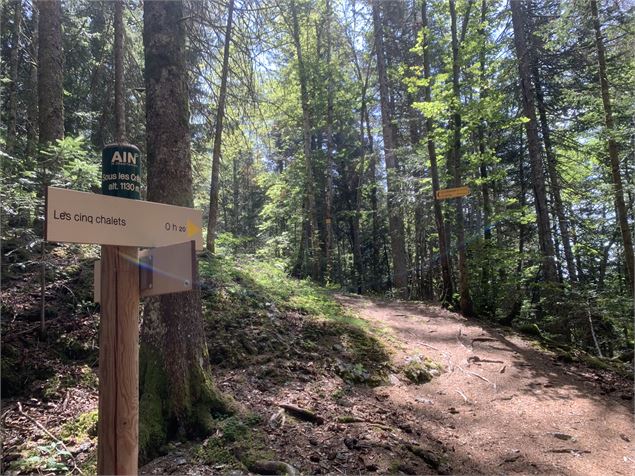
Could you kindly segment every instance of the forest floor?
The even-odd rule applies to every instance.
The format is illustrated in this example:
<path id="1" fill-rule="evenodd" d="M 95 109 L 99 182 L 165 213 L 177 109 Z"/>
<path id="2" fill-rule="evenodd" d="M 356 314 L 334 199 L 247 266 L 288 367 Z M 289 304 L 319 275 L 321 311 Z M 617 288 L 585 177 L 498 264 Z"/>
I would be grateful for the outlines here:
<path id="1" fill-rule="evenodd" d="M 204 440 L 172 442 L 160 449 L 160 456 L 141 467 L 142 474 L 216 474 L 256 472 L 274 474 L 288 468 L 274 462 L 284 462 L 304 474 L 474 474 L 479 473 L 632 474 L 635 469 L 632 381 L 616 373 L 569 361 L 512 331 L 465 318 L 434 305 L 363 297 L 340 293 L 286 277 L 283 265 L 245 257 L 199 259 L 210 354 L 217 385 L 243 407 L 239 415 L 219 420 L 216 432 Z M 72 261 L 62 247 L 50 255 L 56 272 L 47 288 L 49 330 L 45 340 L 37 340 L 37 268 L 3 282 L 3 329 L 2 474 L 95 473 L 97 382 L 97 312 L 90 304 L 91 259 Z M 283 404 L 310 410 L 303 415 Z"/>

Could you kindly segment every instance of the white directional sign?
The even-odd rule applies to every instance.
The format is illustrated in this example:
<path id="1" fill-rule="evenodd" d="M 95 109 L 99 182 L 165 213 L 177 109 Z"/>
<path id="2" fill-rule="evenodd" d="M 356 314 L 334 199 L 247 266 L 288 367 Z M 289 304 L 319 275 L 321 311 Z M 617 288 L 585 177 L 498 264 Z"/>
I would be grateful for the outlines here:
<path id="1" fill-rule="evenodd" d="M 202 214 L 200 210 L 157 203 L 141 201 L 76 191 L 52 187 L 48 187 L 46 201 L 46 240 L 56 242 L 85 243 L 122 246 L 157 247 L 180 243 L 192 240 L 196 242 L 196 250 L 204 249 L 201 231 Z"/>

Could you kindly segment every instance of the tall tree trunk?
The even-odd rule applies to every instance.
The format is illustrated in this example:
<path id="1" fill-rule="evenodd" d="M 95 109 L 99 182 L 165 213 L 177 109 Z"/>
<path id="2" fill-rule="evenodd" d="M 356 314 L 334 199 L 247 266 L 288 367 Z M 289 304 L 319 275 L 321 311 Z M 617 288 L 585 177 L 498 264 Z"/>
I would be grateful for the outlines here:
<path id="1" fill-rule="evenodd" d="M 596 0 L 590 0 L 591 13 L 595 32 L 595 40 L 598 59 L 599 79 L 604 110 L 608 149 L 613 185 L 615 206 L 623 243 L 629 293 L 633 295 L 635 283 L 635 261 L 632 237 L 628 222 L 628 217 L 624 198 L 624 194 L 619 161 L 619 148 L 613 134 L 615 129 L 609 90 L 609 86 L 606 68 L 605 50 Z"/>
<path id="2" fill-rule="evenodd" d="M 461 160 L 461 134 L 462 120 L 460 110 L 461 106 L 460 87 L 460 66 L 459 49 L 467 27 L 469 11 L 464 19 L 460 42 L 458 37 L 457 26 L 457 16 L 455 6 L 455 0 L 449 0 L 451 21 L 452 47 L 452 76 L 453 92 L 455 100 L 454 111 L 452 117 L 453 136 L 450 154 L 453 187 L 461 186 L 462 179 Z M 463 198 L 459 197 L 455 199 L 456 209 L 456 233 L 457 239 L 460 311 L 463 315 L 470 316 L 474 314 L 472 301 L 469 290 L 468 268 L 464 226 L 463 203 Z"/>
<path id="3" fill-rule="evenodd" d="M 212 430 L 212 412 L 223 412 L 229 408 L 213 384 L 204 329 L 200 292 L 198 288 L 193 291 L 160 296 L 145 308 L 141 338 L 140 361 L 140 425 L 139 446 L 142 459 L 151 456 L 170 436 L 203 435 Z M 187 73 L 185 61 L 185 27 L 182 1 L 144 2 L 144 29 L 147 143 L 148 183 L 148 199 L 157 202 L 189 207 L 193 205 Z"/>
<path id="4" fill-rule="evenodd" d="M 480 161 L 479 169 L 482 182 L 481 189 L 483 204 L 483 232 L 485 255 L 481 278 L 482 290 L 485 303 L 484 309 L 486 314 L 492 315 L 495 310 L 491 292 L 492 266 L 490 255 L 492 243 L 491 223 L 492 209 L 488 179 L 487 161 L 487 147 L 485 135 L 486 123 L 485 119 L 481 117 L 477 132 Z M 487 35 L 485 30 L 487 11 L 487 0 L 482 0 L 481 5 L 481 14 L 479 28 L 479 34 L 483 43 L 479 53 L 480 61 L 480 84 L 479 89 L 481 102 L 485 101 L 487 97 L 486 72 L 486 45 Z"/>
<path id="5" fill-rule="evenodd" d="M 362 192 L 365 163 L 365 156 L 363 153 L 357 166 L 358 170 L 353 171 L 355 175 L 354 188 L 355 208 L 353 218 L 353 253 L 354 265 L 356 272 L 356 283 L 357 293 L 364 293 L 364 270 L 361 240 L 361 227 L 360 223 L 361 209 L 363 199 Z"/>
<path id="6" fill-rule="evenodd" d="M 17 138 L 17 98 L 18 86 L 19 50 L 22 14 L 22 4 L 21 0 L 13 1 L 14 5 L 13 28 L 11 39 L 11 48 L 9 58 L 9 72 L 10 85 L 7 92 L 8 96 L 6 146 L 6 151 L 10 156 L 15 153 Z"/>
<path id="7" fill-rule="evenodd" d="M 118 142 L 124 142 L 126 138 L 125 90 L 124 71 L 125 31 L 123 21 L 123 0 L 115 0 L 114 23 L 114 28 L 115 36 L 114 40 L 115 72 L 115 96 L 114 100 L 115 114 L 115 140 Z"/>
<path id="8" fill-rule="evenodd" d="M 519 139 L 520 145 L 518 149 L 518 169 L 520 190 L 518 199 L 520 210 L 524 210 L 526 203 L 526 190 L 524 164 L 523 129 L 521 125 Z M 501 321 L 502 324 L 511 325 L 514 319 L 518 317 L 522 308 L 521 279 L 514 279 L 515 293 L 513 293 L 513 300 L 511 308 L 507 315 Z M 521 221 L 518 227 L 518 255 L 516 267 L 516 275 L 520 276 L 524 268 L 525 258 L 524 252 L 526 229 L 527 226 Z M 504 281 L 504 276 L 501 276 L 501 281 Z M 497 238 L 501 236 L 497 231 Z"/>
<path id="9" fill-rule="evenodd" d="M 26 152 L 26 157 L 30 159 L 36 156 L 37 145 L 39 133 L 38 114 L 38 52 L 39 9 L 37 3 L 34 3 L 32 7 L 31 28 L 31 39 L 29 53 L 30 58 L 29 67 L 29 99 L 27 105 L 27 123 L 28 121 Z"/>
<path id="10" fill-rule="evenodd" d="M 332 9 L 330 0 L 326 0 L 326 56 L 327 78 L 327 153 L 326 172 L 325 221 L 325 259 L 327 280 L 333 280 L 332 269 L 333 265 L 332 260 L 333 236 L 332 212 L 333 202 L 333 177 L 332 173 L 333 161 L 333 123 L 334 119 L 333 114 L 333 84 L 331 58 L 332 41 L 331 26 Z"/>
<path id="11" fill-rule="evenodd" d="M 206 243 L 208 251 L 215 253 L 215 237 L 218 220 L 219 211 L 218 206 L 220 182 L 219 180 L 222 137 L 223 125 L 227 91 L 228 67 L 233 21 L 234 0 L 230 0 L 228 6 L 228 14 L 226 26 L 220 89 L 219 92 L 219 98 L 216 116 L 216 124 L 213 149 L 212 154 L 212 164 L 209 212 Z"/>
<path id="12" fill-rule="evenodd" d="M 305 177 L 308 212 L 308 217 L 306 223 L 308 227 L 309 246 L 312 259 L 311 264 L 313 279 L 319 281 L 321 278 L 321 252 L 319 242 L 319 234 L 316 203 L 315 184 L 313 169 L 311 149 L 311 115 L 309 103 L 309 95 L 307 87 L 307 77 L 302 52 L 297 7 L 295 0 L 290 2 L 292 26 L 292 35 L 296 53 L 300 86 L 301 105 L 303 117 L 303 148 L 305 163 Z"/>
<path id="13" fill-rule="evenodd" d="M 358 293 L 363 293 L 365 285 L 364 266 L 361 238 L 361 211 L 363 204 L 363 185 L 366 172 L 366 156 L 372 153 L 372 137 L 369 130 L 368 144 L 366 143 L 365 130 L 365 122 L 368 115 L 367 106 L 367 95 L 371 66 L 369 61 L 365 76 L 362 70 L 357 52 L 352 39 L 350 43 L 353 56 L 355 70 L 358 82 L 361 86 L 360 91 L 359 137 L 360 160 L 350 175 L 354 178 L 352 185 L 355 197 L 354 210 L 354 215 L 352 219 L 353 253 L 354 266 L 356 275 L 355 282 Z M 377 244 L 371 241 L 371 265 L 374 276 L 376 268 L 376 256 Z M 373 178 L 371 185 L 375 184 Z"/>
<path id="14" fill-rule="evenodd" d="M 370 154 L 368 175 L 370 179 L 370 199 L 372 218 L 372 226 L 371 265 L 373 278 L 372 283 L 372 287 L 375 291 L 380 289 L 381 260 L 381 244 L 382 239 L 380 235 L 379 209 L 377 189 L 377 156 L 372 145 L 369 146 Z"/>
<path id="15" fill-rule="evenodd" d="M 426 120 L 426 139 L 429 159 L 432 184 L 433 206 L 435 218 L 435 222 L 439 239 L 439 259 L 441 266 L 441 271 L 443 287 L 441 298 L 441 302 L 446 306 L 452 301 L 453 290 L 446 228 L 440 201 L 436 199 L 436 193 L 440 188 L 440 184 L 435 144 L 433 138 L 434 122 L 429 116 Z M 429 83 L 431 77 L 430 54 L 430 44 L 428 31 L 427 0 L 422 0 L 422 27 L 424 32 L 423 69 L 426 85 L 424 88 L 424 99 L 427 103 L 432 101 L 431 90 Z"/>
<path id="16" fill-rule="evenodd" d="M 44 196 L 49 180 L 46 168 L 56 171 L 59 164 L 49 163 L 47 157 L 42 152 L 45 148 L 64 136 L 63 79 L 63 55 L 61 21 L 62 17 L 61 1 L 54 0 L 50 1 L 39 0 L 38 7 L 40 16 L 38 24 L 38 36 L 39 40 L 38 57 L 38 107 L 39 135 L 38 144 L 40 152 L 38 156 L 40 163 L 42 182 L 42 196 Z M 43 240 L 41 247 L 40 306 L 40 336 L 44 335 L 46 330 L 45 323 L 45 296 L 46 278 L 45 245 Z"/>
<path id="17" fill-rule="evenodd" d="M 547 163 L 547 169 L 551 193 L 553 198 L 553 205 L 559 228 L 568 271 L 569 279 L 574 282 L 577 280 L 569 230 L 569 226 L 561 196 L 561 186 L 559 176 L 557 169 L 557 160 L 553 148 L 551 138 L 551 131 L 549 126 L 544 98 L 540 73 L 538 62 L 536 45 L 532 49 L 534 56 L 532 59 L 533 65 L 533 77 L 535 86 L 536 98 L 536 104 L 538 109 L 542 135 Z M 531 39 L 533 44 L 538 41 L 535 32 L 532 31 Z"/>
<path id="18" fill-rule="evenodd" d="M 523 114 L 528 120 L 525 124 L 530 162 L 536 214 L 544 280 L 548 282 L 557 282 L 557 274 L 554 259 L 555 251 L 552 237 L 547 205 L 547 197 L 545 185 L 545 178 L 539 140 L 537 120 L 535 110 L 535 92 L 531 80 L 531 74 L 530 53 L 527 47 L 527 34 L 525 24 L 525 13 L 523 9 L 523 3 L 519 1 L 511 1 L 511 6 L 515 48 L 516 52 L 521 90 L 522 108 Z"/>
<path id="19" fill-rule="evenodd" d="M 389 216 L 389 224 L 393 269 L 393 281 L 398 295 L 405 297 L 407 291 L 408 279 L 407 260 L 406 256 L 403 218 L 398 201 L 400 189 L 399 183 L 397 159 L 395 155 L 395 133 L 389 101 L 388 79 L 384 54 L 383 27 L 383 21 L 380 9 L 380 1 L 374 0 L 372 4 L 374 30 L 378 77 L 379 81 L 382 128 L 387 176 L 387 209 Z"/>
<path id="20" fill-rule="evenodd" d="M 232 222 L 230 228 L 234 234 L 238 235 L 240 230 L 239 229 L 240 203 L 239 180 L 239 175 L 238 171 L 239 167 L 238 158 L 233 156 L 232 163 Z"/>
<path id="21" fill-rule="evenodd" d="M 38 34 L 39 41 L 38 58 L 39 144 L 41 148 L 46 146 L 64 137 L 63 79 L 63 67 L 62 28 L 61 24 L 62 18 L 61 0 L 38 0 L 39 13 Z"/>

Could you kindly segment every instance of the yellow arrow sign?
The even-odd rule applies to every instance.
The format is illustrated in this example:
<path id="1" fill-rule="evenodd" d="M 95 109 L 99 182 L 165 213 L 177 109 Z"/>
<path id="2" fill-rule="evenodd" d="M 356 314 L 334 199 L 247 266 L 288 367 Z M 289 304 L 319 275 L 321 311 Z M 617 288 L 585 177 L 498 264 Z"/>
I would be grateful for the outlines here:
<path id="1" fill-rule="evenodd" d="M 187 232 L 187 236 L 191 238 L 192 237 L 199 234 L 202 231 L 200 226 L 198 226 L 190 220 L 188 219 L 186 224 Z"/>
<path id="2" fill-rule="evenodd" d="M 436 199 L 439 200 L 454 198 L 465 196 L 469 194 L 469 189 L 466 185 L 461 187 L 451 188 L 439 190 L 436 193 Z"/>

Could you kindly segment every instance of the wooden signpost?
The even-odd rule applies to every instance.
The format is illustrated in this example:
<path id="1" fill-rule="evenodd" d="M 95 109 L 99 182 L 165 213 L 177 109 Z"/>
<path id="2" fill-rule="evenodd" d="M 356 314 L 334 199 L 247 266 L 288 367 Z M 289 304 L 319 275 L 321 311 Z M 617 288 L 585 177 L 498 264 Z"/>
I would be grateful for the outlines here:
<path id="1" fill-rule="evenodd" d="M 140 155 L 137 147 L 127 144 L 113 144 L 105 147 L 102 156 L 102 195 L 48 187 L 46 196 L 45 237 L 46 241 L 103 244 L 100 264 L 96 268 L 96 285 L 95 296 L 101 304 L 99 370 L 98 474 L 136 474 L 138 462 L 139 368 L 139 300 L 141 296 L 157 295 L 192 290 L 196 273 L 195 249 L 203 249 L 200 210 L 140 201 Z M 138 247 L 149 248 L 139 255 Z"/>
<path id="2" fill-rule="evenodd" d="M 451 188 L 438 190 L 436 193 L 436 199 L 441 200 L 460 197 L 465 196 L 469 194 L 469 189 L 466 185 L 461 187 Z"/>

